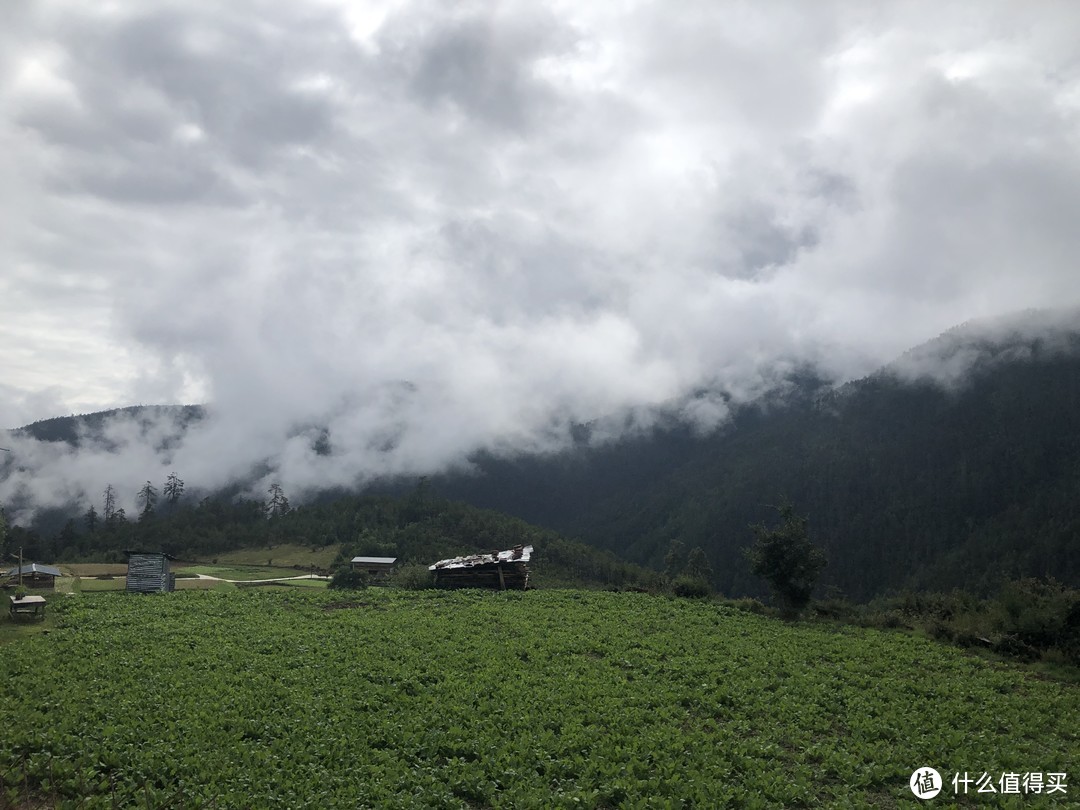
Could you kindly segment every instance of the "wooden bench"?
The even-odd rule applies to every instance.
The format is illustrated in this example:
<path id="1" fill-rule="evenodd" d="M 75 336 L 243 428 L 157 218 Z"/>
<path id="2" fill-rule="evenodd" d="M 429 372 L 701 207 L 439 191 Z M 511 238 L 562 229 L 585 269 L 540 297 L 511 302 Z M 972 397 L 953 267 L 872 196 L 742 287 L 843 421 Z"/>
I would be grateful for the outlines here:
<path id="1" fill-rule="evenodd" d="M 10 606 L 9 611 L 10 615 L 13 619 L 17 616 L 36 616 L 45 617 L 46 601 L 44 597 L 37 595 L 25 596 L 20 599 L 14 596 L 10 596 Z"/>

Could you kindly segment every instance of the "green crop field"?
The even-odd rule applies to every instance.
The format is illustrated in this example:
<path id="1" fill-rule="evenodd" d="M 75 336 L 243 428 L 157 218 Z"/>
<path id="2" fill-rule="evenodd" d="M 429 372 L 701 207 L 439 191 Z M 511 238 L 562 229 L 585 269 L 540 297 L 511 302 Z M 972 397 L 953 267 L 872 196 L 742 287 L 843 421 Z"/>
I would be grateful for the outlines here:
<path id="1" fill-rule="evenodd" d="M 887 807 L 915 804 L 907 779 L 917 767 L 932 766 L 943 774 L 1068 773 L 1077 765 L 1080 694 L 1076 686 L 1043 680 L 910 635 L 816 625 L 791 625 L 709 603 L 635 594 L 558 591 L 516 593 L 360 591 L 347 593 L 297 589 L 286 591 L 190 591 L 164 595 L 93 594 L 56 600 L 57 626 L 49 632 L 10 642 L 0 654 L 0 772 L 8 804 L 18 807 L 342 808 Z M 958 798 L 974 806 L 1066 806 L 1080 790 L 1070 783 L 1066 793 Z M 956 803 L 951 784 L 935 804 Z"/>

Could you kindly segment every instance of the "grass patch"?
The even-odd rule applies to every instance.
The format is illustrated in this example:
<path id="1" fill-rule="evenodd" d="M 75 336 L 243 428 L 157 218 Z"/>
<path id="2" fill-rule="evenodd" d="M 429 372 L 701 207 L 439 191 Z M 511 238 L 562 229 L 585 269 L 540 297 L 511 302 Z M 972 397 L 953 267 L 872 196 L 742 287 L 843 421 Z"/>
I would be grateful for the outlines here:
<path id="1" fill-rule="evenodd" d="M 9 602 L 8 596 L 14 595 L 14 591 L 0 591 L 4 597 L 0 602 L 2 609 L 0 616 L 0 645 L 5 645 L 14 641 L 29 638 L 52 630 L 57 628 L 56 605 L 60 600 L 72 598 L 52 591 L 28 590 L 28 595 L 39 595 L 44 597 L 47 603 L 46 612 L 44 619 L 26 617 L 12 618 L 8 612 Z"/>
<path id="2" fill-rule="evenodd" d="M 178 576 L 182 574 L 202 574 L 228 580 L 244 581 L 290 577 L 299 575 L 299 573 L 291 570 L 261 566 L 222 565 L 196 565 L 179 568 L 176 572 Z"/>
<path id="3" fill-rule="evenodd" d="M 325 590 L 329 584 L 327 580 L 320 580 L 303 579 L 299 580 L 293 580 L 281 581 L 273 583 L 251 583 L 249 584 L 239 583 L 237 587 L 249 589 L 260 589 L 287 590 L 300 588 L 303 589 L 321 589 Z"/>
<path id="4" fill-rule="evenodd" d="M 233 591 L 238 587 L 232 583 L 220 580 L 178 578 L 175 583 L 175 589 L 178 591 Z"/>
<path id="5" fill-rule="evenodd" d="M 120 576 L 108 579 L 104 579 L 95 577 L 84 577 L 79 579 L 78 588 L 82 593 L 110 591 L 123 591 L 126 587 L 126 576 Z"/>
<path id="6" fill-rule="evenodd" d="M 77 577 L 92 577 L 108 575 L 124 577 L 127 572 L 127 565 L 123 563 L 74 563 L 59 565 L 61 571 Z"/>
<path id="7" fill-rule="evenodd" d="M 216 556 L 218 563 L 224 565 L 263 566 L 268 565 L 301 568 L 307 570 L 312 566 L 321 570 L 329 570 L 341 548 L 340 543 L 313 549 L 308 546 L 292 544 L 281 544 L 268 547 L 260 547 L 234 550 Z"/>

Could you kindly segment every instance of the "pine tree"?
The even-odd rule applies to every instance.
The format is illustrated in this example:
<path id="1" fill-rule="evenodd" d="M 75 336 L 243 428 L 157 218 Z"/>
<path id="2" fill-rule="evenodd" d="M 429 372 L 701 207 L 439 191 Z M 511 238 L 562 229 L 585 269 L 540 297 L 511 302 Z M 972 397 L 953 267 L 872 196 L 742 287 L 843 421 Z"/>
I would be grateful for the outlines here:
<path id="1" fill-rule="evenodd" d="M 284 494 L 280 484 L 274 482 L 268 490 L 270 497 L 265 507 L 266 512 L 268 517 L 279 517 L 287 514 L 290 510 L 288 499 Z"/>
<path id="2" fill-rule="evenodd" d="M 98 515 L 95 507 L 91 504 L 84 516 L 84 524 L 89 534 L 93 534 L 96 532 L 98 523 Z"/>
<path id="3" fill-rule="evenodd" d="M 112 485 L 109 483 L 103 493 L 104 502 L 103 509 L 103 519 L 107 525 L 113 523 L 116 515 L 116 502 L 115 491 Z"/>
<path id="4" fill-rule="evenodd" d="M 142 521 L 152 516 L 157 497 L 157 490 L 153 486 L 148 479 L 138 493 L 138 498 L 143 502 L 143 508 L 139 520 Z"/>
<path id="5" fill-rule="evenodd" d="M 163 494 L 170 507 L 174 507 L 183 494 L 185 485 L 183 480 L 178 478 L 175 472 L 169 474 L 163 489 Z"/>

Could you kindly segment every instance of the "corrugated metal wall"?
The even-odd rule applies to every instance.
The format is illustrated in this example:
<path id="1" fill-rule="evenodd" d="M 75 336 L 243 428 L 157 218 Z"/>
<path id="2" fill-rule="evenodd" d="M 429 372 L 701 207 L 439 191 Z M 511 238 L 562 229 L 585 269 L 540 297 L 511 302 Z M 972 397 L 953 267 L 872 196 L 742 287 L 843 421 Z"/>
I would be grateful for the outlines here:
<path id="1" fill-rule="evenodd" d="M 170 575 L 168 558 L 162 554 L 133 554 L 129 556 L 126 586 L 126 591 L 137 592 L 164 592 L 173 590 L 173 580 Z"/>

